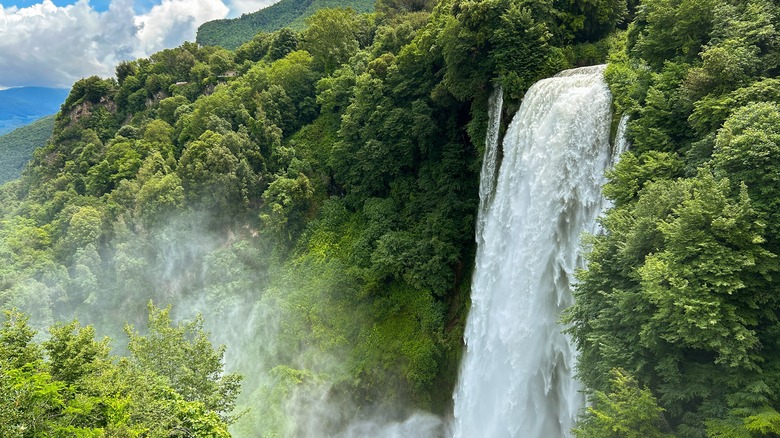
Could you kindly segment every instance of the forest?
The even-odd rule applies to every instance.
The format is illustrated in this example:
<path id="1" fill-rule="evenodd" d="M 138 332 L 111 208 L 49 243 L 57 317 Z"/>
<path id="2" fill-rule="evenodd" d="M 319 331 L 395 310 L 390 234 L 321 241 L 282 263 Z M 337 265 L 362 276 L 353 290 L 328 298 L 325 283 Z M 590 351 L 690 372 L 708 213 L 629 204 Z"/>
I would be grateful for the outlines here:
<path id="1" fill-rule="evenodd" d="M 44 146 L 51 135 L 54 127 L 54 115 L 50 115 L 39 119 L 29 124 L 16 129 L 6 134 L 0 135 L 0 153 L 3 157 L 2 163 L 0 163 L 0 184 L 19 178 L 25 166 L 30 160 L 35 149 Z"/>
<path id="2" fill-rule="evenodd" d="M 115 78 L 87 77 L 75 83 L 56 117 L 53 138 L 37 151 L 19 178 L 0 186 L 0 306 L 6 311 L 0 331 L 0 426 L 8 437 L 68 436 L 101 437 L 346 436 L 350 423 L 400 421 L 418 411 L 448 418 L 460 360 L 476 246 L 474 238 L 489 96 L 496 86 L 504 87 L 503 130 L 532 83 L 570 67 L 608 63 L 605 76 L 613 95 L 614 125 L 627 114 L 630 149 L 609 174 L 604 193 L 614 204 L 601 220 L 605 233 L 584 237 L 589 268 L 578 273 L 575 304 L 560 318 L 579 351 L 578 375 L 591 401 L 572 433 L 578 437 L 766 437 L 780 435 L 780 298 L 775 281 L 780 271 L 780 95 L 779 4 L 773 0 L 378 0 L 373 13 L 323 8 L 306 19 L 304 28 L 259 32 L 233 50 L 190 43 L 117 65 Z"/>
<path id="3" fill-rule="evenodd" d="M 299 32 L 306 27 L 306 19 L 320 9 L 331 8 L 349 8 L 362 13 L 369 13 L 374 11 L 374 1 L 370 0 L 281 0 L 255 12 L 243 14 L 239 17 L 230 19 L 222 19 L 206 22 L 198 27 L 195 43 L 205 46 L 218 46 L 234 50 L 244 43 L 250 40 L 259 32 L 272 33 L 286 27 Z"/>

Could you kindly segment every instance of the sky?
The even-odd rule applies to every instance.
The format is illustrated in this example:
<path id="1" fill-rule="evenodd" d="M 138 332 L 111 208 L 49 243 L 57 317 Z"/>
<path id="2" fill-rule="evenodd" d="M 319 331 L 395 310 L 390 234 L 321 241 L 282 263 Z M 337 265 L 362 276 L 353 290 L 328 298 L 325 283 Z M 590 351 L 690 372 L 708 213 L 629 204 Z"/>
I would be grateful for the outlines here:
<path id="1" fill-rule="evenodd" d="M 162 49 L 176 47 L 186 41 L 194 41 L 197 27 L 204 22 L 221 18 L 233 17 L 260 9 L 275 2 L 275 0 L 0 0 L 0 89 L 21 86 L 69 87 L 80 78 L 96 75 L 103 77 L 113 77 L 115 67 L 120 61 L 146 57 Z"/>

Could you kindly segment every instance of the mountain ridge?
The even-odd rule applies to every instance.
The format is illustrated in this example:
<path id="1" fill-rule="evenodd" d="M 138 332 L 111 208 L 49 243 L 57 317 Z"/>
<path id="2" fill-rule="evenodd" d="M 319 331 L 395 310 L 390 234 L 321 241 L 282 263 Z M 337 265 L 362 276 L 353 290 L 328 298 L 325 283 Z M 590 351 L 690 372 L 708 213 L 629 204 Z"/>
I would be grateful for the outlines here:
<path id="1" fill-rule="evenodd" d="M 0 184 L 10 181 L 19 177 L 26 164 L 32 157 L 33 152 L 36 148 L 44 146 L 47 140 L 51 137 L 54 127 L 54 115 L 48 115 L 29 124 L 19 127 L 12 131 L 0 136 L 0 155 L 3 159 L 0 163 Z"/>
<path id="2" fill-rule="evenodd" d="M 69 89 L 42 87 L 19 87 L 0 90 L 0 134 L 8 133 L 21 126 L 26 125 L 42 117 L 56 113 L 69 93 Z"/>
<path id="3" fill-rule="evenodd" d="M 254 35 L 259 32 L 272 32 L 288 27 L 294 30 L 302 30 L 305 26 L 305 19 L 314 14 L 317 10 L 325 8 L 351 8 L 358 12 L 372 12 L 374 8 L 374 1 L 370 0 L 281 0 L 281 1 L 252 13 L 244 14 L 238 18 L 213 20 L 202 24 L 197 31 L 196 42 L 202 46 L 214 45 L 233 50 L 237 48 L 242 44 L 251 40 Z"/>

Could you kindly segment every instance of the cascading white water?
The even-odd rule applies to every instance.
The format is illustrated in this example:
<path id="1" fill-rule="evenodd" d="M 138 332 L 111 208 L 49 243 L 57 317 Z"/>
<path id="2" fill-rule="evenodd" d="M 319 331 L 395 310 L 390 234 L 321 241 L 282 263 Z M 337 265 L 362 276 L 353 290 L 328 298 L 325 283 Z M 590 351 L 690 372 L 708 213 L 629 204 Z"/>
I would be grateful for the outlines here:
<path id="1" fill-rule="evenodd" d="M 611 115 L 611 95 L 602 77 L 604 65 L 565 71 L 553 78 L 540 81 L 529 89 L 504 138 L 504 153 L 493 195 L 488 194 L 479 213 L 476 265 L 472 287 L 472 303 L 465 334 L 466 348 L 455 398 L 454 436 L 463 438 L 494 437 L 554 438 L 568 436 L 585 401 L 574 375 L 575 351 L 558 321 L 562 311 L 572 303 L 570 287 L 575 269 L 584 264 L 578 250 L 581 233 L 596 231 L 596 218 L 601 210 L 604 172 L 610 160 L 609 136 Z M 480 184 L 494 184 L 489 163 Z"/>
<path id="2" fill-rule="evenodd" d="M 500 125 L 503 108 L 503 87 L 497 86 L 494 90 L 489 99 L 487 132 L 486 136 L 485 149 L 481 169 L 481 178 L 479 190 L 480 201 L 476 229 L 476 236 L 477 242 L 481 244 L 482 235 L 484 228 L 485 215 L 484 214 L 492 197 L 496 180 L 496 176 L 500 135 Z"/>
<path id="3" fill-rule="evenodd" d="M 629 118 L 627 114 L 621 116 L 616 132 L 613 151 L 611 160 L 610 167 L 614 167 L 617 163 L 621 154 L 622 154 L 628 150 L 630 146 L 627 136 L 627 130 Z"/>

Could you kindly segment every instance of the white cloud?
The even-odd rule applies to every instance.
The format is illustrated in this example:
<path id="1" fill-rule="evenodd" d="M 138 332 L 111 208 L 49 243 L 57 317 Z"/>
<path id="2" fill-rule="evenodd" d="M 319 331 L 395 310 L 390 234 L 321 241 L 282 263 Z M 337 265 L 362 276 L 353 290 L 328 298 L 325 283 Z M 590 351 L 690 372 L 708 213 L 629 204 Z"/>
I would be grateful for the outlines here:
<path id="1" fill-rule="evenodd" d="M 135 15 L 132 0 L 113 0 L 106 12 L 96 12 L 86 0 L 80 0 L 73 5 L 58 7 L 48 0 L 23 8 L 0 6 L 0 87 L 31 85 L 69 87 L 77 80 L 90 75 L 113 76 L 115 65 L 120 61 L 147 56 L 162 49 L 177 46 L 186 40 L 194 41 L 197 26 L 203 22 L 227 16 L 229 9 L 221 0 L 165 0 L 142 15 Z"/>
<path id="2" fill-rule="evenodd" d="M 161 4 L 155 6 L 147 13 L 134 18 L 139 30 L 138 36 L 141 48 L 147 55 L 165 48 L 175 47 L 186 40 L 194 41 L 197 27 L 204 22 L 228 16 L 229 8 L 220 0 L 163 0 Z"/>
<path id="3" fill-rule="evenodd" d="M 279 0 L 229 0 L 230 12 L 230 16 L 238 16 L 245 13 L 250 13 L 255 12 L 261 9 L 269 6 L 277 2 Z"/>

